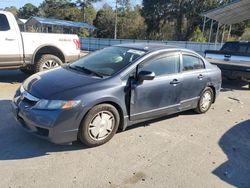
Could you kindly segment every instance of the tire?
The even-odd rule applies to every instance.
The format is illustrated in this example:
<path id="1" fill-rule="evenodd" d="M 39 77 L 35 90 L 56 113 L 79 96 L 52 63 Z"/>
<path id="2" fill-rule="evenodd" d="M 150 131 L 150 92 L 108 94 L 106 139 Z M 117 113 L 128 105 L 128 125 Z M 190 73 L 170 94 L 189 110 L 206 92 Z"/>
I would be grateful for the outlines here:
<path id="1" fill-rule="evenodd" d="M 109 141 L 114 135 L 117 131 L 120 123 L 120 117 L 119 113 L 115 107 L 109 104 L 101 104 L 92 108 L 87 114 L 81 123 L 78 135 L 79 140 L 84 144 L 90 147 L 93 147 L 101 145 Z"/>
<path id="2" fill-rule="evenodd" d="M 39 72 L 55 68 L 62 65 L 63 63 L 57 56 L 53 55 L 45 54 L 46 55 L 42 55 L 36 63 L 35 61 L 35 69 L 34 67 L 35 72 Z"/>
<path id="3" fill-rule="evenodd" d="M 195 110 L 196 112 L 200 114 L 205 113 L 209 110 L 214 100 L 214 94 L 213 90 L 209 87 L 208 87 L 204 89 L 201 95 L 197 106 Z"/>

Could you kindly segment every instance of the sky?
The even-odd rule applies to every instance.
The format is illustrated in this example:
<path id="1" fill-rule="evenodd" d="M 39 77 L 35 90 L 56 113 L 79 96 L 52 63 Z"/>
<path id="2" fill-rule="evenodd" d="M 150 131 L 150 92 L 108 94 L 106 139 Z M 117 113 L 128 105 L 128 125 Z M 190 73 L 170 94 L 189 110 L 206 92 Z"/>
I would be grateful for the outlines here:
<path id="1" fill-rule="evenodd" d="M 35 5 L 35 6 L 39 6 L 43 0 L 0 0 L 0 8 L 11 7 L 9 6 L 14 6 L 18 8 L 19 8 L 26 4 L 27 3 L 31 3 Z M 103 4 L 107 3 L 111 5 L 111 6 L 115 6 L 115 0 L 102 0 L 101 2 L 97 3 L 93 6 L 98 9 L 101 8 Z M 131 0 L 131 1 L 133 5 L 140 4 L 142 0 Z"/>

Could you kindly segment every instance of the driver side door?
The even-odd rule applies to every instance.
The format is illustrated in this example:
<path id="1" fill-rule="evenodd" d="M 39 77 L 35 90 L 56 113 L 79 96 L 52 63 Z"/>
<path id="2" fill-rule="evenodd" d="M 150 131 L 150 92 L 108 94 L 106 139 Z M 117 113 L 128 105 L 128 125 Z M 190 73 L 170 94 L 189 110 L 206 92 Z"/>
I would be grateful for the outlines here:
<path id="1" fill-rule="evenodd" d="M 166 53 L 165 54 L 161 54 L 149 60 L 138 65 L 137 72 L 137 76 L 140 71 L 149 71 L 155 73 L 155 78 L 152 80 L 144 80 L 141 84 L 137 81 L 131 86 L 130 111 L 130 120 L 135 121 L 144 119 L 148 119 L 161 116 L 170 114 L 179 110 L 180 104 L 180 97 L 182 86 L 182 76 L 180 73 L 180 53 L 176 52 Z"/>
<path id="2" fill-rule="evenodd" d="M 20 65 L 22 62 L 19 42 L 19 38 L 17 37 L 17 33 L 14 28 L 12 23 L 9 23 L 7 16 L 4 14 L 0 14 L 0 59 L 0 65 L 1 67 L 16 66 Z"/>

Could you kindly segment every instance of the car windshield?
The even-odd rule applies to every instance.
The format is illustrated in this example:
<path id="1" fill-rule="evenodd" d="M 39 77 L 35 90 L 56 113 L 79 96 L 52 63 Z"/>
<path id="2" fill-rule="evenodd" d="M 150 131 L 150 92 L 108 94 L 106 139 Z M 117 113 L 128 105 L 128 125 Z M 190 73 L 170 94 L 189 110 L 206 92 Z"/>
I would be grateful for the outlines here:
<path id="1" fill-rule="evenodd" d="M 103 76 L 110 76 L 118 72 L 126 66 L 138 58 L 145 54 L 145 51 L 123 47 L 109 47 L 107 48 L 106 48 L 90 54 L 75 62 L 70 65 L 70 68 L 74 68 L 78 70 L 88 72 L 91 74 L 102 77 Z"/>

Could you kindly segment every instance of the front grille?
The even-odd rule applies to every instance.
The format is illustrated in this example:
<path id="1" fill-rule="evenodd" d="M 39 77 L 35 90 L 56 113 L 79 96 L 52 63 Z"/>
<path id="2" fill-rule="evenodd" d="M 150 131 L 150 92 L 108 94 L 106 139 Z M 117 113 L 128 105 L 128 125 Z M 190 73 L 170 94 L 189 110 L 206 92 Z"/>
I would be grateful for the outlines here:
<path id="1" fill-rule="evenodd" d="M 29 131 L 31 131 L 35 134 L 39 135 L 40 136 L 48 137 L 49 135 L 49 130 L 47 129 L 34 126 L 35 127 L 29 127 L 25 122 L 22 117 L 18 116 L 17 118 L 20 123 L 21 123 L 22 127 Z"/>
<path id="2" fill-rule="evenodd" d="M 17 100 L 17 103 L 26 108 L 30 108 L 34 106 L 39 100 L 39 99 L 33 96 L 26 91 L 25 91 L 23 92 L 22 92 Z"/>
<path id="3" fill-rule="evenodd" d="M 29 107 L 33 107 L 37 102 L 36 101 L 32 101 L 26 98 L 25 97 L 22 101 L 25 105 L 25 106 Z"/>

